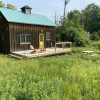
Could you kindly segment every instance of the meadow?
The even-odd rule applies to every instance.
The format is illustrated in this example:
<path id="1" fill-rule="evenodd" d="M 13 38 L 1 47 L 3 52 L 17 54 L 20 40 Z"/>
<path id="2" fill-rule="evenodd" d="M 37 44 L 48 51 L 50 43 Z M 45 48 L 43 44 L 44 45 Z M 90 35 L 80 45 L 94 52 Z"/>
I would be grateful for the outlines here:
<path id="1" fill-rule="evenodd" d="M 72 51 L 68 54 L 58 56 L 41 58 L 33 59 L 31 60 L 24 57 L 22 58 L 24 59 L 14 59 L 7 55 L 0 55 L 0 100 L 100 100 L 100 55 L 93 57 L 91 57 L 87 55 L 83 55 L 81 51 L 87 50 L 91 50 L 95 52 L 96 53 L 100 52 L 99 47 L 98 45 L 93 44 L 93 46 L 89 47 L 74 47 Z"/>

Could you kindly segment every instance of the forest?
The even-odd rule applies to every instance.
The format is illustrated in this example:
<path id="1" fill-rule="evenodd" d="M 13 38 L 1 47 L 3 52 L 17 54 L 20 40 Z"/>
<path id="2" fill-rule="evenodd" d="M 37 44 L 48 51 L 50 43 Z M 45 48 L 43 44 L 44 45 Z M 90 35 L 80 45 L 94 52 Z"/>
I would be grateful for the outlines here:
<path id="1" fill-rule="evenodd" d="M 93 3 L 88 5 L 86 8 L 81 11 L 77 10 L 71 11 L 66 14 L 66 7 L 68 3 L 71 0 L 65 0 L 64 14 L 65 15 L 60 17 L 60 20 L 55 21 L 56 25 L 57 23 L 56 34 L 56 41 L 67 41 L 72 42 L 74 46 L 86 46 L 91 44 L 91 42 L 100 40 L 100 6 Z M 0 2 L 0 7 L 11 9 L 17 10 L 16 6 L 9 4 L 5 5 L 1 0 Z"/>
<path id="2" fill-rule="evenodd" d="M 89 4 L 86 8 L 81 11 L 77 10 L 71 11 L 63 18 L 64 17 L 60 17 L 60 21 L 57 22 L 58 26 L 56 32 L 56 37 L 57 41 L 69 41 L 73 43 L 74 45 L 79 46 L 86 46 L 90 44 L 91 44 L 92 41 L 96 41 L 100 40 L 100 7 L 97 5 L 93 3 L 94 4 Z"/>

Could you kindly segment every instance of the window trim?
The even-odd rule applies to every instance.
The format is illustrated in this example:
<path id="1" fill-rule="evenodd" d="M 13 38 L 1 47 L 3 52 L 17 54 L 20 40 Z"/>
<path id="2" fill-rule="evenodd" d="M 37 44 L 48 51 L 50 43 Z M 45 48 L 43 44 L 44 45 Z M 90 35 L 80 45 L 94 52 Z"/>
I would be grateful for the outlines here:
<path id="1" fill-rule="evenodd" d="M 51 39 L 51 35 L 50 32 L 46 32 L 46 41 L 50 41 Z M 47 38 L 47 33 L 49 33 L 50 35 L 49 34 L 50 38 L 48 40 Z"/>
<path id="2" fill-rule="evenodd" d="M 20 44 L 31 44 L 31 34 L 20 34 Z M 25 42 L 21 42 L 21 36 L 24 35 L 25 37 Z M 30 42 L 26 42 L 26 36 L 29 35 L 30 37 Z"/>
<path id="3" fill-rule="evenodd" d="M 26 9 L 26 14 L 30 14 L 31 13 L 30 9 Z"/>

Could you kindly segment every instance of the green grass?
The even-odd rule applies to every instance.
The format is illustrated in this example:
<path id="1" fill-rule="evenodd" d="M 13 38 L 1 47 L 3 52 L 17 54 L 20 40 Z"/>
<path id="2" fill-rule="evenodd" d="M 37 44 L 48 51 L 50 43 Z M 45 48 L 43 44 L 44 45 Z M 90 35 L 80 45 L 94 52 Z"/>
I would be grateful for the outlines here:
<path id="1" fill-rule="evenodd" d="M 95 52 L 95 53 L 99 52 L 99 49 L 91 46 L 92 47 L 81 47 L 73 48 L 73 50 L 70 54 L 69 56 L 63 55 L 65 56 L 58 56 L 46 58 L 39 58 L 31 60 L 27 59 L 26 60 L 24 59 L 19 60 L 11 58 L 8 56 L 0 55 L 0 100 L 100 100 L 100 56 L 91 57 L 86 55 L 84 55 L 83 56 L 82 51 L 87 50 L 91 50 Z"/>

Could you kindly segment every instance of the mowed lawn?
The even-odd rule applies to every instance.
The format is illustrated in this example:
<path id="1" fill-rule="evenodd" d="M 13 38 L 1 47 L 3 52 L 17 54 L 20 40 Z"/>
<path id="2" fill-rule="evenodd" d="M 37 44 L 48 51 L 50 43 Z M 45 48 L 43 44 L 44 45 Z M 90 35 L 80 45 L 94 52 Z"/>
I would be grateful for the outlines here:
<path id="1" fill-rule="evenodd" d="M 93 57 L 88 56 L 80 53 L 70 53 L 67 57 L 67 55 L 51 57 L 43 58 L 39 58 L 31 60 L 27 59 L 20 59 L 22 60 L 15 59 L 5 55 L 0 55 L 0 100 L 100 100 L 100 55 Z M 81 50 L 83 50 L 82 47 Z"/>

